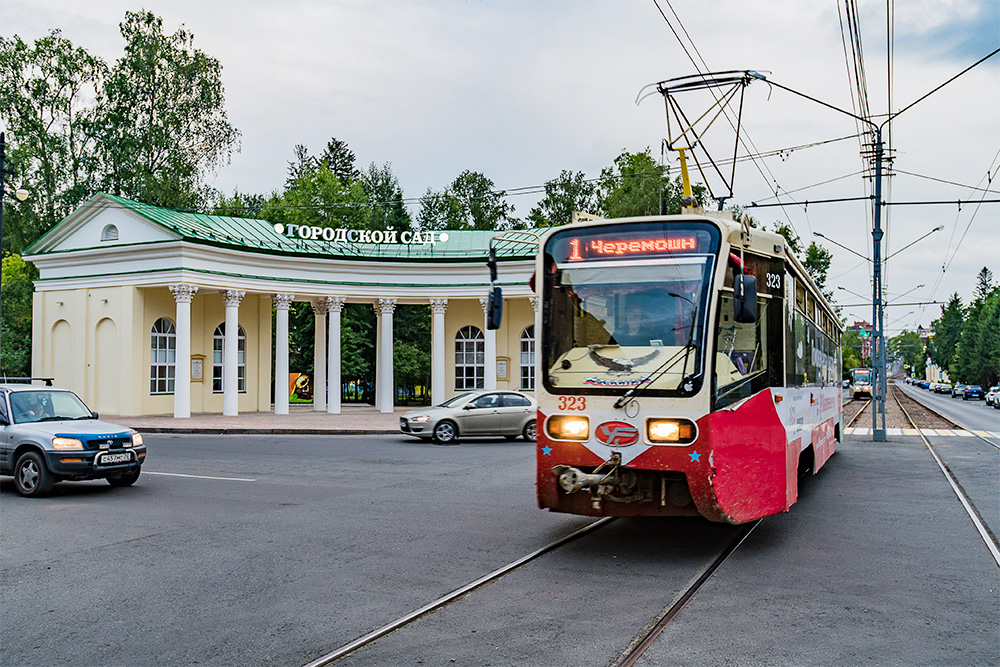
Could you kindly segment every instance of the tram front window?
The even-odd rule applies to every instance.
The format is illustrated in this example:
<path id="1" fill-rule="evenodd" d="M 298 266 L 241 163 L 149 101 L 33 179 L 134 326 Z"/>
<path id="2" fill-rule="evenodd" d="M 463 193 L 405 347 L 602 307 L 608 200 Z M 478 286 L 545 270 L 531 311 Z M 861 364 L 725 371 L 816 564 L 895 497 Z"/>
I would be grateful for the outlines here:
<path id="1" fill-rule="evenodd" d="M 544 362 L 546 387 L 549 391 L 617 394 L 642 384 L 650 394 L 696 391 L 700 381 L 707 302 L 715 256 L 704 251 L 713 249 L 712 228 L 662 231 L 663 222 L 656 225 L 661 239 L 699 239 L 678 250 L 663 240 L 664 251 L 628 253 L 628 247 L 643 247 L 631 237 L 651 237 L 651 231 L 638 224 L 628 226 L 630 230 L 593 228 L 589 237 L 578 232 L 556 243 L 549 242 L 548 265 L 545 280 Z M 601 255 L 599 251 L 616 242 L 624 246 L 627 252 Z M 590 248 L 594 254 L 588 256 L 581 248 Z"/>

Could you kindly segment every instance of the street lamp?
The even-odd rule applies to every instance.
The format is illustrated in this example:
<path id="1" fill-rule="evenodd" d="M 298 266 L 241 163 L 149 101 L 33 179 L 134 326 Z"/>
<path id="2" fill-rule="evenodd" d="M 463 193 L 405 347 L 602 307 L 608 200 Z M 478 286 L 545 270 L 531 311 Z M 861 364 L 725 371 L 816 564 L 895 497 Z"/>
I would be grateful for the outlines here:
<path id="1" fill-rule="evenodd" d="M 4 182 L 5 176 L 16 173 L 7 169 L 5 136 L 3 132 L 0 132 L 0 263 L 2 263 L 3 249 L 3 200 L 5 192 Z M 18 187 L 14 192 L 16 199 L 22 202 L 26 200 L 29 195 L 28 191 L 22 187 Z M 0 347 L 2 347 L 2 292 L 0 292 Z"/>

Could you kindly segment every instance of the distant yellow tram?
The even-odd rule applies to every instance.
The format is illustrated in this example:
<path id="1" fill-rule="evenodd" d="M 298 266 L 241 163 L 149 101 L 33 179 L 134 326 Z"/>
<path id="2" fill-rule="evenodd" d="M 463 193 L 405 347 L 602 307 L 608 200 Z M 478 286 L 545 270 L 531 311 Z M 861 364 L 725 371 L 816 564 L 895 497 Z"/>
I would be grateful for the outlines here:
<path id="1" fill-rule="evenodd" d="M 855 368 L 850 371 L 851 376 L 849 390 L 852 399 L 862 396 L 872 398 L 873 369 L 869 368 Z"/>

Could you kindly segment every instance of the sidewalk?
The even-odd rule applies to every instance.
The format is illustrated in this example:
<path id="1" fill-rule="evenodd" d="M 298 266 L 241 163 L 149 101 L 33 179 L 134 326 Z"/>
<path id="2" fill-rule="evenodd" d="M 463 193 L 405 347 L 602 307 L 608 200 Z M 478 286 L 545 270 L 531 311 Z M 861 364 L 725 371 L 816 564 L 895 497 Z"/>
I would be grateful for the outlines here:
<path id="1" fill-rule="evenodd" d="M 271 412 L 242 413 L 237 416 L 224 416 L 220 414 L 198 413 L 182 420 L 169 415 L 122 417 L 101 415 L 103 420 L 128 426 L 142 433 L 238 434 L 338 434 L 345 435 L 399 433 L 399 415 L 414 408 L 398 406 L 393 413 L 380 413 L 371 405 L 344 405 L 340 414 L 313 411 L 311 406 L 291 406 L 289 415 L 276 415 Z"/>

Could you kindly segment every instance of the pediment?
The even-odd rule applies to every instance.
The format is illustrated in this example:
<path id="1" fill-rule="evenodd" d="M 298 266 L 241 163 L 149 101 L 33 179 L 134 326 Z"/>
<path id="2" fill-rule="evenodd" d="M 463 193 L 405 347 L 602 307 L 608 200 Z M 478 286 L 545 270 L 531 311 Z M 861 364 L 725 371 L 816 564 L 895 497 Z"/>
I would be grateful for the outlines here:
<path id="1" fill-rule="evenodd" d="M 24 255 L 33 255 L 164 241 L 174 241 L 183 238 L 180 234 L 144 217 L 116 200 L 102 194 L 98 194 L 59 223 L 26 250 Z"/>

